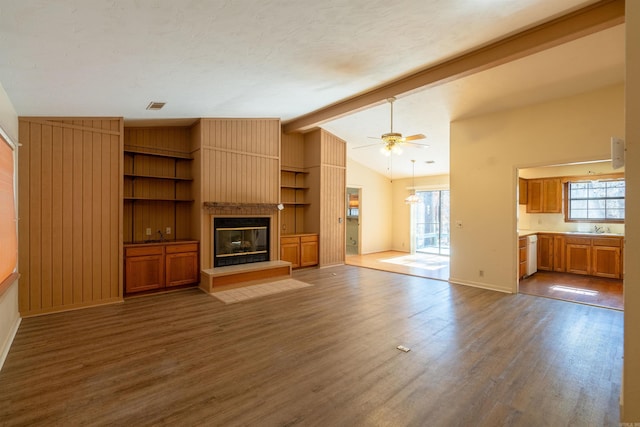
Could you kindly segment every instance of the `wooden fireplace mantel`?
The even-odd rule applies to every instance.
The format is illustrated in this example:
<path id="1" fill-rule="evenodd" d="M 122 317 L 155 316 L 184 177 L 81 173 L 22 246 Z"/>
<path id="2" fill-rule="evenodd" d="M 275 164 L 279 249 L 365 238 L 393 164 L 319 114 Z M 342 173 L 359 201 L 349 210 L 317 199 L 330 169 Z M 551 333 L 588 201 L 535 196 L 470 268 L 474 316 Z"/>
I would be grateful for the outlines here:
<path id="1" fill-rule="evenodd" d="M 223 202 L 213 202 L 209 201 L 203 203 L 203 208 L 210 211 L 228 214 L 271 214 L 278 211 L 278 204 L 274 203 L 245 203 Z"/>

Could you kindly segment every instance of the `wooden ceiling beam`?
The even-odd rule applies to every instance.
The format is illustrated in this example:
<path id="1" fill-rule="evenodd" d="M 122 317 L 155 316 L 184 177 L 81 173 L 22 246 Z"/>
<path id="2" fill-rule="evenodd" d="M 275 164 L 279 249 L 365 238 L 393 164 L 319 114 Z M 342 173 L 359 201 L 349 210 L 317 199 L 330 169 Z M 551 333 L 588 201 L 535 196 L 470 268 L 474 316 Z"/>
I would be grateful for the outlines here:
<path id="1" fill-rule="evenodd" d="M 623 0 L 604 0 L 507 37 L 438 64 L 423 69 L 354 96 L 282 123 L 284 133 L 304 132 L 314 128 L 325 122 L 353 113 L 384 102 L 390 97 L 404 95 L 448 82 L 501 65 L 609 28 L 624 23 L 625 4 Z"/>

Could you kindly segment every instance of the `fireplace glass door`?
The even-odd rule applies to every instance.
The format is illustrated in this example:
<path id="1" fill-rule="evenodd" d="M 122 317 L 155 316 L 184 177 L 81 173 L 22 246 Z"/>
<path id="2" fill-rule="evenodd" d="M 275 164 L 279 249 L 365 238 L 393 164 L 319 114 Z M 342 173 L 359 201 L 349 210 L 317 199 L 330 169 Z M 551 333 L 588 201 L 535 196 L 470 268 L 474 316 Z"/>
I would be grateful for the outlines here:
<path id="1" fill-rule="evenodd" d="M 251 219 L 249 222 L 254 224 L 242 224 L 236 219 L 234 219 L 235 224 L 227 222 L 226 224 L 215 227 L 214 232 L 215 255 L 214 266 L 222 266 L 265 261 L 269 261 L 269 229 L 268 225 L 255 224 L 255 220 Z"/>

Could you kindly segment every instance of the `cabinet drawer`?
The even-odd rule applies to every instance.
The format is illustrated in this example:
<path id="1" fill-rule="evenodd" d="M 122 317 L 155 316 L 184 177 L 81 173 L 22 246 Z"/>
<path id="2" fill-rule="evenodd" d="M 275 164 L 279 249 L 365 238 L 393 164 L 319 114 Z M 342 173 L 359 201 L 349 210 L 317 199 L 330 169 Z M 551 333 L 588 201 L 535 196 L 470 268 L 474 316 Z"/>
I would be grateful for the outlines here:
<path id="1" fill-rule="evenodd" d="M 593 246 L 603 246 L 616 247 L 620 247 L 621 245 L 621 239 L 617 238 L 593 238 L 592 241 Z"/>
<path id="2" fill-rule="evenodd" d="M 131 247 L 125 249 L 125 254 L 127 257 L 138 256 L 159 255 L 163 255 L 163 246 L 141 246 L 139 247 Z"/>
<path id="3" fill-rule="evenodd" d="M 196 252 L 197 252 L 198 248 L 198 244 L 196 243 L 190 243 L 186 244 L 177 244 L 167 245 L 166 248 L 166 253 L 168 254 L 173 253 Z"/>
<path id="4" fill-rule="evenodd" d="M 300 237 L 300 241 L 301 243 L 308 242 L 317 242 L 318 240 L 318 236 L 316 235 L 312 235 L 308 236 L 302 236 Z"/>
<path id="5" fill-rule="evenodd" d="M 527 246 L 527 241 L 526 237 L 522 237 L 520 238 L 519 239 L 519 248 L 526 248 Z"/>
<path id="6" fill-rule="evenodd" d="M 580 245 L 585 245 L 590 246 L 591 244 L 591 238 L 581 237 L 565 237 L 565 243 L 567 244 Z"/>
<path id="7" fill-rule="evenodd" d="M 298 244 L 299 242 L 299 237 L 281 237 L 280 241 L 281 243 L 281 245 L 292 244 Z"/>
<path id="8" fill-rule="evenodd" d="M 525 247 L 519 249 L 519 258 L 521 262 L 526 261 L 527 259 L 527 248 Z"/>

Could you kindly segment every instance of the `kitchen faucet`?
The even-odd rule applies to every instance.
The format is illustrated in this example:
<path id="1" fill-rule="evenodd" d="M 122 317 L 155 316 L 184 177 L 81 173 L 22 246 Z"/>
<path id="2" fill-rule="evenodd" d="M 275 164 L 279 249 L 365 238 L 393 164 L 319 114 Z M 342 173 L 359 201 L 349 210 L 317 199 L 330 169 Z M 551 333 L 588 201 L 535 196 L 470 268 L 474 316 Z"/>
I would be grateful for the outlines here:
<path id="1" fill-rule="evenodd" d="M 159 234 L 160 238 L 160 242 L 164 242 L 164 240 L 165 240 L 163 235 L 160 229 L 159 231 L 158 229 L 157 233 Z"/>
<path id="2" fill-rule="evenodd" d="M 594 225 L 595 234 L 596 233 L 604 233 L 604 228 L 602 227 L 597 226 L 599 225 Z"/>

